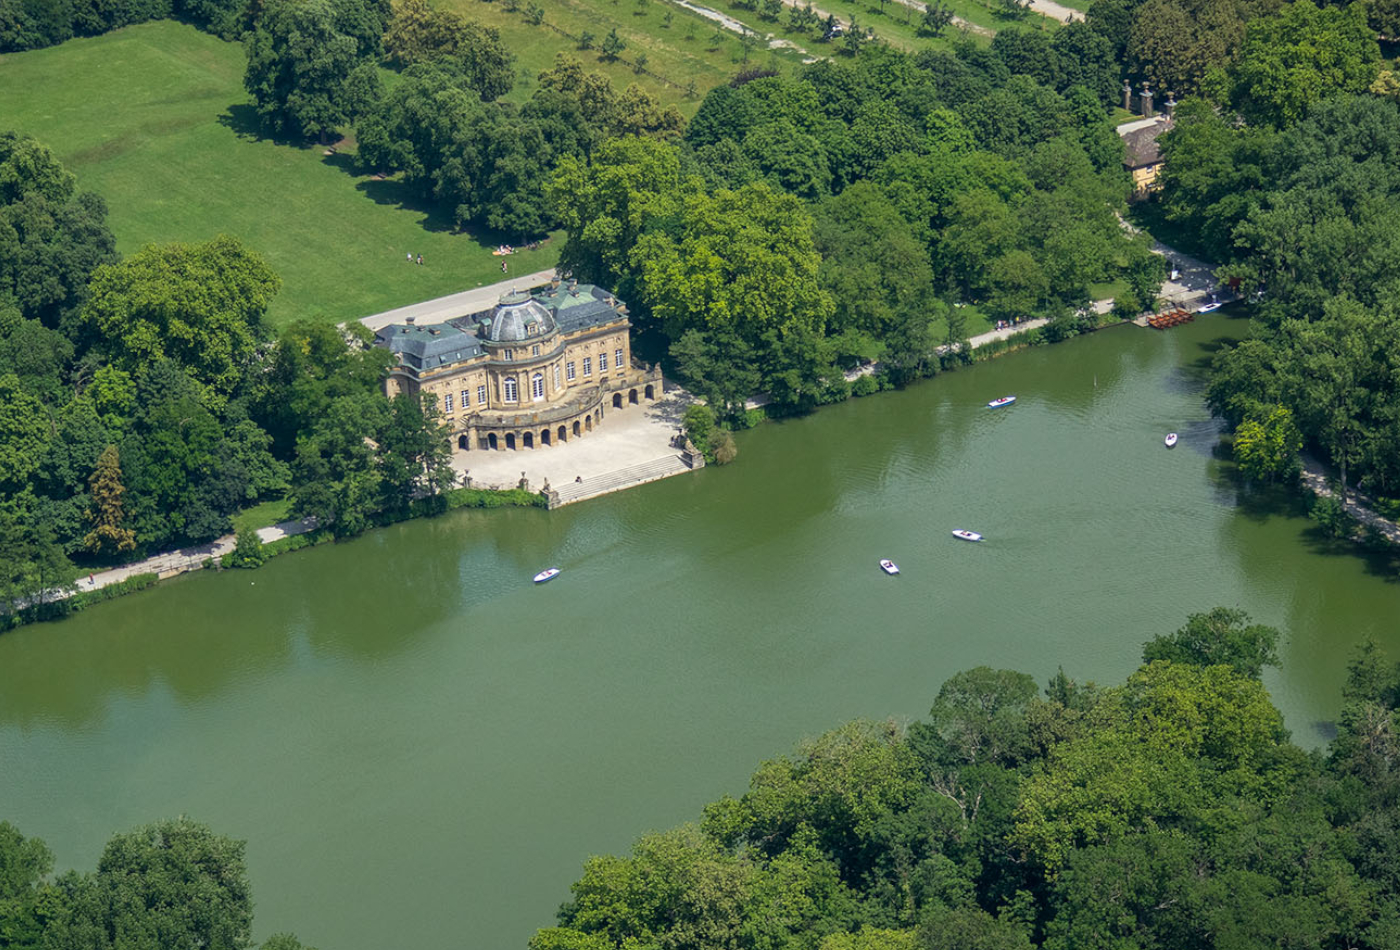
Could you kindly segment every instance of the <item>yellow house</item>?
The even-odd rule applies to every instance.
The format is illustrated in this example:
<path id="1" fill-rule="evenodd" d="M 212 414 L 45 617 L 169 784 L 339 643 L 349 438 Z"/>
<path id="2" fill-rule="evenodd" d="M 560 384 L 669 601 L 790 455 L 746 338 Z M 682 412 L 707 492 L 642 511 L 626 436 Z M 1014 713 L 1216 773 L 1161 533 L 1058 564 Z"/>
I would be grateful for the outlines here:
<path id="1" fill-rule="evenodd" d="M 1162 163 L 1159 139 L 1160 135 L 1172 127 L 1172 120 L 1168 116 L 1160 115 L 1154 117 L 1141 119 L 1118 126 L 1117 133 L 1123 139 L 1125 147 L 1124 165 L 1129 170 L 1133 181 L 1134 197 L 1143 197 L 1157 187 L 1157 179 Z"/>
<path id="2" fill-rule="evenodd" d="M 608 292 L 594 285 L 555 281 L 549 287 L 533 294 L 522 292 L 503 295 L 496 307 L 431 325 L 397 324 L 378 331 L 376 342 L 398 358 L 384 385 L 389 398 L 403 392 L 431 395 L 448 424 L 458 449 L 526 449 L 555 445 L 588 433 L 603 422 L 605 413 L 659 398 L 662 392 L 661 370 L 632 364 L 627 306 Z"/>

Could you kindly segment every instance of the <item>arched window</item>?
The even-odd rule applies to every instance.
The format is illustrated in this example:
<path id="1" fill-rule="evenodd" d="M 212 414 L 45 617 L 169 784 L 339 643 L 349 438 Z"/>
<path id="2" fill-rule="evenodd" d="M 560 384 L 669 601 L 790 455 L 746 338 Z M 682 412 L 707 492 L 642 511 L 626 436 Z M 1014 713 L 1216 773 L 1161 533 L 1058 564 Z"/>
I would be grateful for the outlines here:
<path id="1" fill-rule="evenodd" d="M 518 391 L 516 378 L 512 376 L 505 378 L 503 382 L 504 391 L 503 398 L 504 402 L 518 402 Z"/>
<path id="2" fill-rule="evenodd" d="M 536 372 L 531 379 L 531 387 L 532 399 L 537 401 L 543 399 L 545 394 L 544 374 Z"/>

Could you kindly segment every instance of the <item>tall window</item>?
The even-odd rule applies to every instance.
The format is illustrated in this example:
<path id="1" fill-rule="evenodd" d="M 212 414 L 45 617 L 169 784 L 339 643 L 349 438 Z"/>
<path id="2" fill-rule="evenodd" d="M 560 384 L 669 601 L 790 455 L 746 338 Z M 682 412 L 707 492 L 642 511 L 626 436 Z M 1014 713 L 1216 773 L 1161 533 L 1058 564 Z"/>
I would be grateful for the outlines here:
<path id="1" fill-rule="evenodd" d="M 449 392 L 443 396 L 444 404 L 443 408 L 445 412 L 449 413 L 453 412 L 453 394 Z"/>
<path id="2" fill-rule="evenodd" d="M 462 409 L 466 409 L 470 405 L 469 390 L 463 389 L 460 393 L 460 405 Z"/>
<path id="3" fill-rule="evenodd" d="M 536 356 L 540 355 L 540 345 L 533 345 L 531 352 L 532 356 Z"/>
<path id="4" fill-rule="evenodd" d="M 622 348 L 615 349 L 615 359 L 614 363 L 615 367 L 620 369 L 624 367 L 624 357 Z"/>
<path id="5" fill-rule="evenodd" d="M 599 354 L 599 372 L 605 372 L 608 368 L 608 358 L 606 352 L 604 351 Z"/>
<path id="6" fill-rule="evenodd" d="M 571 382 L 575 380 L 576 376 L 575 362 L 569 360 L 566 364 L 566 374 L 567 380 Z"/>
<path id="7" fill-rule="evenodd" d="M 484 406 L 487 401 L 487 389 L 485 385 L 479 385 L 477 388 L 477 402 L 478 406 Z"/>
<path id="8" fill-rule="evenodd" d="M 503 384 L 504 390 L 503 400 L 506 402 L 518 402 L 518 396 L 517 381 L 514 376 L 504 378 Z"/>
<path id="9" fill-rule="evenodd" d="M 592 362 L 591 357 L 585 356 L 582 361 L 582 371 L 584 376 L 588 376 L 591 375 L 592 369 Z"/>
<path id="10" fill-rule="evenodd" d="M 513 359 L 513 349 L 505 349 L 503 354 L 503 358 L 508 361 Z"/>
<path id="11" fill-rule="evenodd" d="M 560 388 L 560 369 L 559 364 L 555 363 L 553 367 L 553 384 L 556 391 Z"/>
<path id="12" fill-rule="evenodd" d="M 532 399 L 537 401 L 543 399 L 545 394 L 544 374 L 536 372 L 532 375 L 531 382 L 531 391 Z"/>

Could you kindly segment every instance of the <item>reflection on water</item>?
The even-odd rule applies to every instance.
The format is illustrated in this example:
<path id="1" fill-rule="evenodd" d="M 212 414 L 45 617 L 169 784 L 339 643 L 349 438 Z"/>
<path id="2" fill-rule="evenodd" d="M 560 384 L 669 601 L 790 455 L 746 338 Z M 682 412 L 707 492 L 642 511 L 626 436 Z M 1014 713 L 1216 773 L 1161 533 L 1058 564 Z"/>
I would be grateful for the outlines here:
<path id="1" fill-rule="evenodd" d="M 1199 399 L 1203 370 L 1218 339 L 1242 334 L 1243 322 L 1214 317 L 1164 333 L 1123 328 L 1024 353 L 739 435 L 740 461 L 562 510 L 460 511 L 277 559 L 259 571 L 198 575 L 50 624 L 0 636 L 0 814 L 50 841 L 62 865 L 89 865 L 112 830 L 183 812 L 248 840 L 261 932 L 295 929 L 308 943 L 345 950 L 413 944 L 418 947 L 522 946 L 533 928 L 548 923 L 587 854 L 624 849 L 637 833 L 693 817 L 703 801 L 740 789 L 757 761 L 852 716 L 922 716 L 948 674 L 981 663 L 1113 683 L 1135 666 L 1143 641 L 1216 604 L 1239 606 L 1285 630 L 1284 667 L 1266 680 L 1301 742 L 1325 741 L 1351 645 L 1372 635 L 1400 656 L 1395 564 L 1320 539 L 1291 495 L 1245 488 L 1217 454 L 1218 429 Z M 556 564 L 563 576 L 539 589 L 528 578 Z M 956 526 L 984 532 L 981 546 L 952 539 Z M 986 410 L 987 399 L 1017 393 L 1010 409 Z M 898 579 L 878 571 L 881 556 L 901 563 Z M 1161 445 L 1168 430 L 1183 434 L 1175 451 Z"/>

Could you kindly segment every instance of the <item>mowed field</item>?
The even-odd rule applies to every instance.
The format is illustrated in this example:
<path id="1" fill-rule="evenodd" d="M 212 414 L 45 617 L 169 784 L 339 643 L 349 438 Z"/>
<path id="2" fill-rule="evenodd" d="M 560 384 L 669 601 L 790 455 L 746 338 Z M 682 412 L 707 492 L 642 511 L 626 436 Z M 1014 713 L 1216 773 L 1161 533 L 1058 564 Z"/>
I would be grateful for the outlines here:
<path id="1" fill-rule="evenodd" d="M 45 142 L 78 177 L 81 188 L 99 193 L 109 205 L 109 224 L 124 255 L 148 243 L 205 240 L 224 232 L 238 237 L 263 255 L 284 282 L 269 316 L 277 324 L 304 316 L 336 322 L 501 280 L 500 260 L 491 255 L 497 237 L 454 233 L 448 220 L 416 204 L 397 183 L 354 174 L 346 157 L 258 138 L 242 83 L 243 49 L 169 20 L 124 29 L 99 37 L 73 40 L 51 49 L 0 56 L 0 128 L 20 130 Z M 510 257 L 510 272 L 523 274 L 551 267 L 558 255 L 558 238 L 537 250 Z M 405 262 L 408 252 L 424 257 L 422 267 Z"/>

